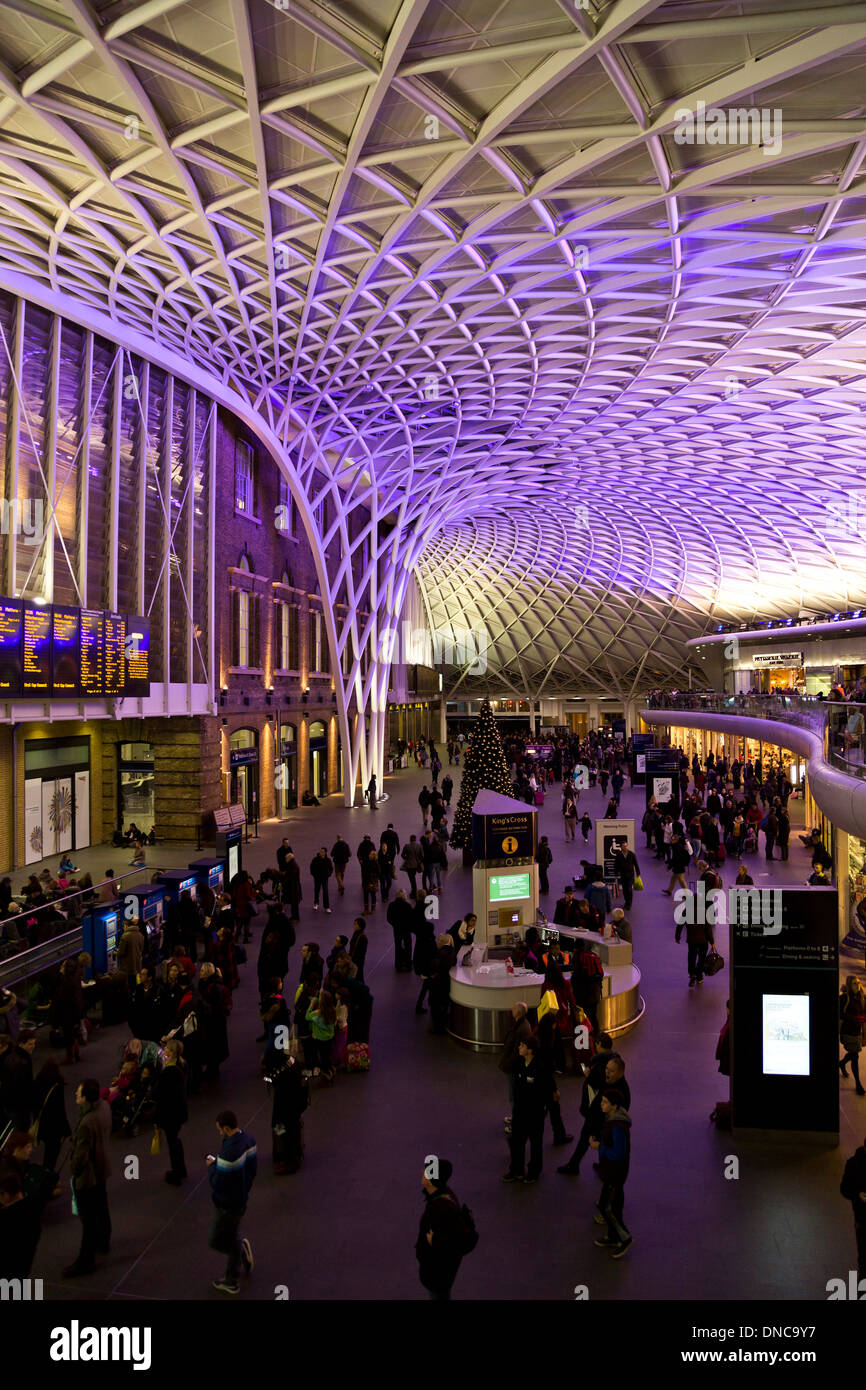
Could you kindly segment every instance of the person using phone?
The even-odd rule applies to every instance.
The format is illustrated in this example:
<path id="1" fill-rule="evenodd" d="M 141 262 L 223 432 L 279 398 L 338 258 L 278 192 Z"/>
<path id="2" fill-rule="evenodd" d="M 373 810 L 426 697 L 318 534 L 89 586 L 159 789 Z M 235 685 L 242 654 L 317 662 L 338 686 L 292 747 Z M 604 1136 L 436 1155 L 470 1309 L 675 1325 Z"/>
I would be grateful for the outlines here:
<path id="1" fill-rule="evenodd" d="M 254 1138 L 239 1127 L 235 1113 L 226 1109 L 217 1116 L 216 1125 L 222 1141 L 219 1156 L 208 1155 L 207 1159 L 214 1211 L 209 1237 L 209 1247 L 227 1255 L 226 1276 L 213 1282 L 213 1288 L 232 1295 L 239 1292 L 238 1278 L 242 1267 L 248 1277 L 252 1272 L 254 1261 L 250 1241 L 240 1235 L 239 1227 L 247 1207 L 250 1192 L 257 1173 L 257 1150 Z"/>

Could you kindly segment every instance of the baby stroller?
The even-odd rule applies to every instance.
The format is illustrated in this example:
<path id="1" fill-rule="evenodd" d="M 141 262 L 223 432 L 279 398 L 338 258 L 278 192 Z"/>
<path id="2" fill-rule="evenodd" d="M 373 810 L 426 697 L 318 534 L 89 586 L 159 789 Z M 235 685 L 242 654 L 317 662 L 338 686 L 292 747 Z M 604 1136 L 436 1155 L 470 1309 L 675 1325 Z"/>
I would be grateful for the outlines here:
<path id="1" fill-rule="evenodd" d="M 759 847 L 757 830 L 754 825 L 749 824 L 746 828 L 743 839 L 742 852 L 746 854 L 753 854 L 757 853 Z"/>
<path id="2" fill-rule="evenodd" d="M 120 1065 L 132 1061 L 137 1062 L 137 1069 L 130 1085 L 120 1092 L 111 1103 L 112 1121 L 112 1131 L 134 1136 L 138 1127 L 153 1108 L 155 1101 L 155 1084 L 162 1067 L 162 1051 L 156 1042 L 130 1039 L 121 1052 Z"/>

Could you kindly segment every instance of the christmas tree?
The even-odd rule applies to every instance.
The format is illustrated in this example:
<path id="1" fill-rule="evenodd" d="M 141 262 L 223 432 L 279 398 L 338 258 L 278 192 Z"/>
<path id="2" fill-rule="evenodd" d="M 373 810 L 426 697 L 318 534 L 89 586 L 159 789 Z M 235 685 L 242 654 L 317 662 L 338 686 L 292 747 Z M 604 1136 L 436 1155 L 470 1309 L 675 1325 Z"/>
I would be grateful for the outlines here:
<path id="1" fill-rule="evenodd" d="M 459 799 L 450 836 L 450 845 L 456 849 L 469 849 L 472 843 L 471 824 L 471 813 L 478 792 L 484 788 L 513 798 L 513 788 L 500 736 L 489 701 L 485 699 L 466 751 Z"/>

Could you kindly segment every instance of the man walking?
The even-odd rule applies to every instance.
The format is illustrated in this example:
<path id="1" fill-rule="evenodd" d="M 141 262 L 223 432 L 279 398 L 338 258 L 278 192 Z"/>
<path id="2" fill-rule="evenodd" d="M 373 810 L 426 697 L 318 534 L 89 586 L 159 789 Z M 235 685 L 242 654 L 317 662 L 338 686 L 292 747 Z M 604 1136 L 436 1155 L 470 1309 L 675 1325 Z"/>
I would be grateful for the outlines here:
<path id="1" fill-rule="evenodd" d="M 156 1102 L 156 1125 L 165 1132 L 171 1169 L 165 1173 L 165 1182 L 178 1187 L 187 1179 L 184 1150 L 178 1133 L 188 1118 L 186 1075 L 182 1059 L 184 1043 L 174 1038 L 165 1044 L 163 1068 L 157 1079 L 155 1098 Z"/>
<path id="2" fill-rule="evenodd" d="M 340 896 L 344 895 L 344 877 L 346 866 L 351 856 L 351 851 L 349 846 L 342 836 L 338 834 L 336 841 L 331 850 L 331 858 L 333 862 L 335 876 Z"/>
<path id="3" fill-rule="evenodd" d="M 599 1202 L 600 1216 L 595 1219 L 597 1223 L 607 1225 L 607 1236 L 596 1239 L 595 1245 L 609 1249 L 613 1259 L 621 1258 L 631 1245 L 633 1238 L 624 1223 L 624 1186 L 629 1172 L 631 1118 L 625 1106 L 623 1093 L 617 1088 L 608 1087 L 602 1092 L 601 1107 L 605 1119 L 601 1139 L 590 1138 L 590 1144 L 599 1154 L 599 1174 L 603 1185 Z"/>
<path id="4" fill-rule="evenodd" d="M 78 1086 L 75 1098 L 81 1113 L 72 1137 L 70 1163 L 74 1204 L 82 1224 L 81 1246 L 76 1260 L 62 1272 L 65 1279 L 94 1272 L 96 1254 L 108 1255 L 111 1241 L 111 1222 L 107 1199 L 107 1180 L 111 1172 L 108 1150 L 111 1132 L 111 1114 L 109 1104 L 101 1098 L 98 1080 L 88 1078 Z"/>
<path id="5" fill-rule="evenodd" d="M 422 1175 L 422 1184 L 425 1200 L 416 1245 L 420 1282 L 427 1289 L 432 1300 L 443 1301 L 450 1299 L 452 1287 L 466 1249 L 463 1210 L 458 1199 L 448 1185 L 453 1172 L 453 1165 L 447 1160 L 431 1156 L 426 1163 Z"/>
<path id="6" fill-rule="evenodd" d="M 291 921 L 295 922 L 299 920 L 299 907 L 302 896 L 301 878 L 299 865 L 293 854 L 291 847 L 287 846 L 285 851 L 284 866 L 282 873 L 282 895 L 284 905 L 288 907 L 288 914 Z"/>
<path id="7" fill-rule="evenodd" d="M 248 1276 L 252 1273 L 254 1261 L 250 1241 L 239 1234 L 240 1222 L 246 1210 L 251 1188 L 257 1172 L 257 1153 L 255 1140 L 238 1126 L 234 1111 L 224 1110 L 217 1116 L 216 1125 L 222 1141 L 219 1156 L 208 1155 L 207 1159 L 214 1211 L 209 1238 L 209 1247 L 227 1255 L 226 1276 L 212 1282 L 216 1290 L 235 1295 L 239 1290 L 238 1276 L 242 1267 Z"/>
<path id="8" fill-rule="evenodd" d="M 514 1101 L 510 1141 L 511 1159 L 509 1168 L 502 1180 L 506 1182 L 535 1183 L 540 1175 L 543 1161 L 543 1136 L 545 1115 L 551 1102 L 559 1100 L 551 1070 L 542 1062 L 539 1040 L 533 1034 L 519 1043 L 520 1060 L 514 1072 Z M 529 1166 L 525 1169 L 527 1140 L 530 1146 Z"/>
<path id="9" fill-rule="evenodd" d="M 424 868 L 424 858 L 422 849 L 417 840 L 416 836 L 412 833 L 408 843 L 404 845 L 402 852 L 402 865 L 409 878 L 411 895 L 415 899 L 417 892 L 417 874 Z"/>
<path id="10" fill-rule="evenodd" d="M 578 1176 L 581 1162 L 589 1149 L 591 1138 L 599 1139 L 605 1126 L 601 1102 L 604 1087 L 614 1087 L 622 1094 L 624 1107 L 628 1110 L 630 1103 L 630 1090 L 625 1077 L 625 1064 L 622 1058 L 613 1051 L 613 1044 L 609 1034 L 598 1035 L 596 1056 L 590 1065 L 584 1081 L 579 1111 L 585 1120 L 575 1149 L 567 1163 L 557 1169 L 559 1174 Z"/>
<path id="11" fill-rule="evenodd" d="M 386 915 L 388 921 L 392 928 L 394 941 L 394 969 L 399 972 L 412 972 L 412 939 L 411 930 L 414 914 L 412 906 L 409 902 L 405 890 L 399 889 L 393 902 L 389 904 Z"/>
<path id="12" fill-rule="evenodd" d="M 676 943 L 680 942 L 683 930 L 685 929 L 688 948 L 688 958 L 689 988 L 703 984 L 705 963 L 710 945 L 715 944 L 712 926 L 708 923 L 696 921 L 677 924 L 675 936 Z M 698 900 L 695 899 L 693 904 L 696 909 Z M 703 915 L 695 911 L 694 916 Z"/>
<path id="13" fill-rule="evenodd" d="M 432 797 L 425 783 L 418 797 L 418 803 L 422 812 L 424 828 L 426 830 L 428 826 L 430 804 Z"/>
<path id="14" fill-rule="evenodd" d="M 622 841 L 613 859 L 614 869 L 622 887 L 625 909 L 630 910 L 632 906 L 634 892 L 635 878 L 640 875 L 640 868 L 635 853 L 628 845 L 627 841 Z"/>
<path id="15" fill-rule="evenodd" d="M 842 1196 L 851 1201 L 854 1216 L 858 1261 L 858 1279 L 866 1279 L 866 1141 L 863 1143 L 847 1161 L 840 1189 Z"/>
<path id="16" fill-rule="evenodd" d="M 328 881 L 333 871 L 333 863 L 327 853 L 327 849 L 323 845 L 311 861 L 310 870 L 314 886 L 314 895 L 313 910 L 318 910 L 319 898 L 321 894 L 324 909 L 329 915 L 331 911 L 329 903 Z"/>

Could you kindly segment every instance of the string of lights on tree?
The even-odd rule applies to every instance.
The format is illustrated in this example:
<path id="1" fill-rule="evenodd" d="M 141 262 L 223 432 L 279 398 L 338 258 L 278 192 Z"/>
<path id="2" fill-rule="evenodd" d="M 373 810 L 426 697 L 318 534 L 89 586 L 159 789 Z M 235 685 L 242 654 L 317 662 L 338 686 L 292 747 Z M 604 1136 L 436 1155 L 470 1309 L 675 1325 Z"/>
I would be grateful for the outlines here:
<path id="1" fill-rule="evenodd" d="M 456 809 L 450 843 L 454 849 L 468 849 L 471 845 L 471 813 L 478 791 L 485 789 L 511 797 L 513 793 L 513 787 L 499 731 L 489 701 L 485 698 L 466 750 L 459 802 Z"/>

